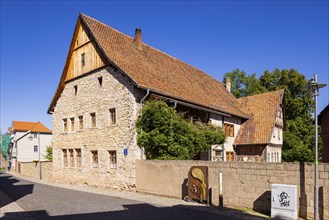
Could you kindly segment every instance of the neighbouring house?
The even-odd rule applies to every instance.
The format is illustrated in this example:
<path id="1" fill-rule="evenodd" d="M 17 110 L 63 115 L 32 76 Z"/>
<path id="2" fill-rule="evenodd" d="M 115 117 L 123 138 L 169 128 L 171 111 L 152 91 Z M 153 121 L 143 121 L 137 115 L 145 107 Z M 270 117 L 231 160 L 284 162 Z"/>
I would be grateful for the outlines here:
<path id="1" fill-rule="evenodd" d="M 46 156 L 46 148 L 51 145 L 52 135 L 52 131 L 50 130 L 40 122 L 34 122 L 12 121 L 12 126 L 7 130 L 11 134 L 10 155 L 8 155 L 10 160 L 10 170 L 13 172 L 20 172 L 20 162 L 29 162 L 46 161 L 45 154 Z"/>
<path id="2" fill-rule="evenodd" d="M 323 146 L 322 157 L 322 162 L 325 163 L 329 163 L 329 105 L 327 105 L 321 112 L 318 116 L 319 124 L 320 126 L 321 124 L 321 133 Z"/>
<path id="3" fill-rule="evenodd" d="M 79 14 L 64 68 L 56 91 L 47 112 L 53 115 L 53 181 L 61 181 L 106 186 L 114 188 L 133 188 L 135 184 L 135 159 L 144 159 L 144 151 L 137 146 L 135 122 L 141 112 L 143 104 L 147 99 L 160 99 L 166 101 L 193 121 L 199 120 L 205 123 L 209 122 L 222 127 L 228 137 L 224 144 L 213 146 L 213 150 L 200 157 L 210 160 L 235 161 L 233 160 L 281 162 L 281 156 L 283 117 L 283 90 L 240 99 L 236 99 L 230 92 L 229 79 L 226 86 L 200 70 L 150 46 L 142 42 L 142 34 L 140 29 L 136 29 L 134 39 L 84 14 Z"/>

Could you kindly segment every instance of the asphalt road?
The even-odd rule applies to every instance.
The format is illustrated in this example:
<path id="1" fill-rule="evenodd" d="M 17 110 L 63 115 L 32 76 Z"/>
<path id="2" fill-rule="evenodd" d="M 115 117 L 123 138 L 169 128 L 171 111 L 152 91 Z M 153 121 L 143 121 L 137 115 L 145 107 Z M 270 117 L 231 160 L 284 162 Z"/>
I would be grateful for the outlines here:
<path id="1" fill-rule="evenodd" d="M 36 219 L 49 219 L 53 220 L 64 219 L 74 220 L 93 219 L 120 219 L 124 220 L 153 219 L 159 220 L 170 219 L 186 219 L 190 220 L 197 219 L 212 219 L 235 220 L 232 218 L 226 217 L 216 214 L 187 209 L 181 206 L 173 207 L 162 207 L 157 205 L 145 203 L 137 201 L 120 198 L 66 189 L 32 182 L 19 179 L 9 175 L 0 175 L 0 189 L 3 191 L 21 207 Z M 1 203 L 0 208 L 5 205 Z"/>

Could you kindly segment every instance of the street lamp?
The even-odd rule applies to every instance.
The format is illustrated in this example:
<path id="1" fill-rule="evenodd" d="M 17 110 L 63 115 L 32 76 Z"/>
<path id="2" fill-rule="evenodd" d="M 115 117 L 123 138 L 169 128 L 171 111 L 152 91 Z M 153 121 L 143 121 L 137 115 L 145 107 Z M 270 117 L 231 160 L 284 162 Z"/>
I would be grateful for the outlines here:
<path id="1" fill-rule="evenodd" d="M 315 158 L 314 162 L 315 166 L 315 172 L 314 179 L 315 177 L 314 184 L 314 220 L 318 220 L 318 127 L 317 108 L 317 96 L 319 96 L 319 89 L 322 88 L 326 86 L 326 84 L 321 84 L 317 82 L 317 74 L 314 74 L 314 78 L 310 80 L 307 84 L 307 85 L 302 88 L 302 91 L 307 91 L 310 96 L 315 98 L 314 99 L 315 110 L 314 114 L 315 122 Z"/>

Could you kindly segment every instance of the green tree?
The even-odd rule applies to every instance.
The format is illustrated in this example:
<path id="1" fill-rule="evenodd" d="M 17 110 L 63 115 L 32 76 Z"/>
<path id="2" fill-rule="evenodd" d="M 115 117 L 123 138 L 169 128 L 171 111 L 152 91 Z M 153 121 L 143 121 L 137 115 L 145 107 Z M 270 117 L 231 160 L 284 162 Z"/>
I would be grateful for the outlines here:
<path id="1" fill-rule="evenodd" d="M 53 150 L 52 146 L 47 146 L 46 151 L 46 153 L 45 158 L 50 161 L 52 161 L 53 155 Z"/>
<path id="2" fill-rule="evenodd" d="M 243 97 L 251 95 L 259 94 L 267 91 L 267 89 L 260 84 L 260 80 L 256 78 L 256 74 L 255 73 L 249 76 L 243 71 L 238 70 L 240 69 L 236 69 L 231 72 L 225 73 L 224 75 L 223 82 L 226 83 L 227 76 L 228 77 L 230 77 L 231 83 L 231 93 L 237 98 Z"/>
<path id="3" fill-rule="evenodd" d="M 200 123 L 194 124 L 184 119 L 182 115 L 178 114 L 175 109 L 171 108 L 163 101 L 155 100 L 157 101 L 148 101 L 144 107 L 141 115 L 136 122 L 138 134 L 137 141 L 139 146 L 145 148 L 145 154 L 148 159 L 160 159 L 164 160 L 169 159 L 190 160 L 198 157 L 200 153 L 205 151 L 210 148 L 211 145 L 216 144 L 221 144 L 225 139 L 225 135 L 220 129 L 213 126 Z"/>

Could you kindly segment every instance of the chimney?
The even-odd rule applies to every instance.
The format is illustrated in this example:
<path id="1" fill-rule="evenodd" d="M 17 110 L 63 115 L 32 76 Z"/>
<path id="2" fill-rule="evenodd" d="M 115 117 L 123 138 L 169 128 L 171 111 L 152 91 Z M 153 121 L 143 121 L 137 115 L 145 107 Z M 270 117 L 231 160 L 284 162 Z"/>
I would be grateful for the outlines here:
<path id="1" fill-rule="evenodd" d="M 230 77 L 227 77 L 226 80 L 226 88 L 230 93 L 231 91 L 231 86 Z"/>
<path id="2" fill-rule="evenodd" d="M 135 33 L 135 37 L 134 41 L 136 42 L 137 46 L 138 49 L 142 50 L 142 35 L 141 30 L 140 28 L 136 28 Z"/>

